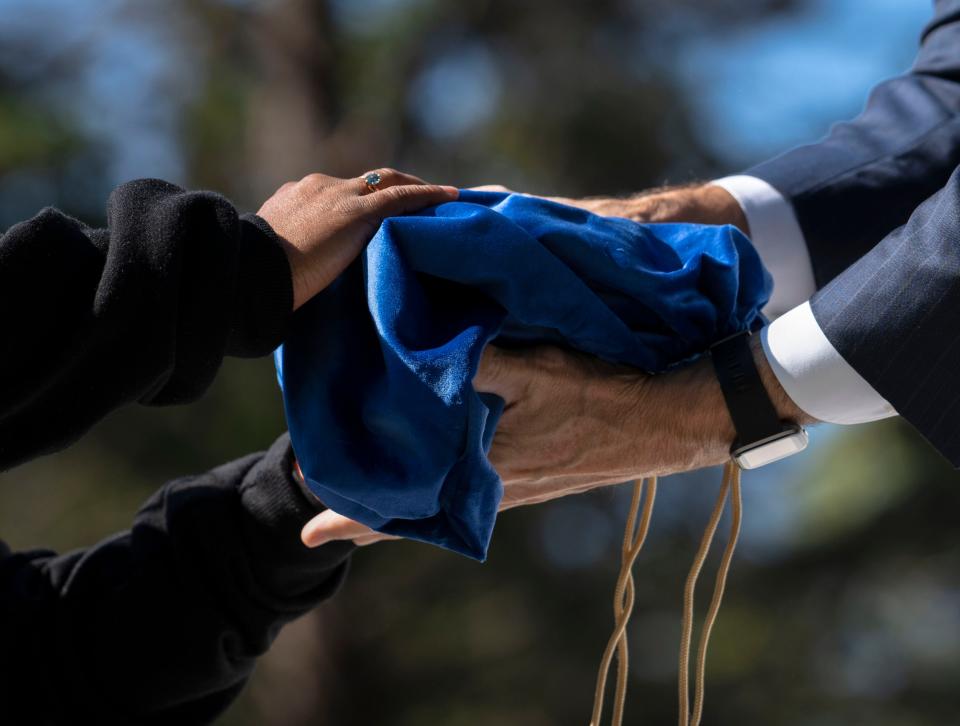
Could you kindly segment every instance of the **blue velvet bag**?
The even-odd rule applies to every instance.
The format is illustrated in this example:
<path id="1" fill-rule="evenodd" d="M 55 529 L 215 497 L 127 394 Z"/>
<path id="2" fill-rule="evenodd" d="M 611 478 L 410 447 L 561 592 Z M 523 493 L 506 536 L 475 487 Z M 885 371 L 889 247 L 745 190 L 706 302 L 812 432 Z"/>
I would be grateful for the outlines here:
<path id="1" fill-rule="evenodd" d="M 712 342 L 746 328 L 757 327 L 773 284 L 751 243 L 736 228 L 682 224 L 643 225 L 525 196 L 463 190 L 458 201 L 385 221 L 363 254 L 335 282 L 295 314 L 292 333 L 275 356 L 293 446 L 310 488 L 329 508 L 383 532 L 433 543 L 481 560 L 486 557 L 503 485 L 486 457 L 503 404 L 499 396 L 475 393 L 471 383 L 484 347 L 491 339 L 510 344 L 553 342 L 654 374 L 702 353 Z"/>

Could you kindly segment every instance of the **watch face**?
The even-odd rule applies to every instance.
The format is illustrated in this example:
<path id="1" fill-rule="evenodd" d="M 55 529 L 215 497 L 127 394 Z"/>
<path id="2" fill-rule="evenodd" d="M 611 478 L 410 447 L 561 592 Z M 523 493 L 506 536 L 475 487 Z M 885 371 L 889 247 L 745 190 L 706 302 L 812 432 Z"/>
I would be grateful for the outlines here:
<path id="1" fill-rule="evenodd" d="M 804 450 L 808 443 L 808 435 L 804 429 L 799 428 L 794 431 L 785 433 L 775 439 L 757 444 L 745 450 L 741 449 L 734 454 L 734 461 L 743 469 L 754 469 L 774 462 Z"/>

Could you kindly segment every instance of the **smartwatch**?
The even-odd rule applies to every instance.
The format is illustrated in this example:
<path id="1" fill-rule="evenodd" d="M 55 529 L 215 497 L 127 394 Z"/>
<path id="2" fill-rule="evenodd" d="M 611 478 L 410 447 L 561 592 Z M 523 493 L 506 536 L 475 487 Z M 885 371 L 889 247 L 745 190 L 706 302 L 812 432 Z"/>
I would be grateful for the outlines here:
<path id="1" fill-rule="evenodd" d="M 714 368 L 730 415 L 736 430 L 736 437 L 730 452 L 733 459 L 742 469 L 754 469 L 803 451 L 808 445 L 808 433 L 796 423 L 781 421 L 760 377 L 749 343 L 751 332 L 743 331 L 713 344 L 710 350 Z"/>

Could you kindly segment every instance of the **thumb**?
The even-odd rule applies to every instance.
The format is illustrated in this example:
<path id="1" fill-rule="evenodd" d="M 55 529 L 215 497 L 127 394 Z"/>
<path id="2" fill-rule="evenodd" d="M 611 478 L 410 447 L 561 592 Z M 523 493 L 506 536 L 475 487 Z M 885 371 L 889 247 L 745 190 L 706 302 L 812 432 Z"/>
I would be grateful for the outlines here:
<path id="1" fill-rule="evenodd" d="M 303 528 L 301 532 L 301 538 L 306 547 L 315 547 L 336 540 L 351 540 L 358 537 L 370 535 L 374 533 L 369 527 L 328 509 L 313 517 Z"/>

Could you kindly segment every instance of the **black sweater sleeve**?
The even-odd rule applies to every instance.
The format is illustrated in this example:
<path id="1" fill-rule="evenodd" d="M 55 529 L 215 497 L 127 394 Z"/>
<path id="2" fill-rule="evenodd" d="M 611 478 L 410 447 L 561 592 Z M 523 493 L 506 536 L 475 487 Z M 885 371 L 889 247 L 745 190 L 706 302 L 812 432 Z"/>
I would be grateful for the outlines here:
<path id="1" fill-rule="evenodd" d="M 252 455 L 196 477 L 170 482 L 148 501 L 137 515 L 132 528 L 88 549 L 60 556 L 47 552 L 12 553 L 0 546 L 0 721 L 6 724 L 202 724 L 213 720 L 239 692 L 250 673 L 256 657 L 265 652 L 280 627 L 331 595 L 342 579 L 351 546 L 340 542 L 309 551 L 299 540 L 299 528 L 320 509 L 291 476 L 292 453 L 285 435 L 265 454 Z"/>
<path id="2" fill-rule="evenodd" d="M 126 403 L 169 404 L 195 400 L 210 385 L 225 355 L 253 357 L 267 354 L 282 341 L 292 308 L 292 281 L 286 255 L 268 224 L 253 215 L 241 217 L 226 199 L 210 192 L 188 192 L 160 180 L 140 180 L 120 186 L 109 199 L 107 229 L 92 229 L 50 208 L 8 230 L 0 239 L 0 470 L 71 444 L 108 412 Z"/>

